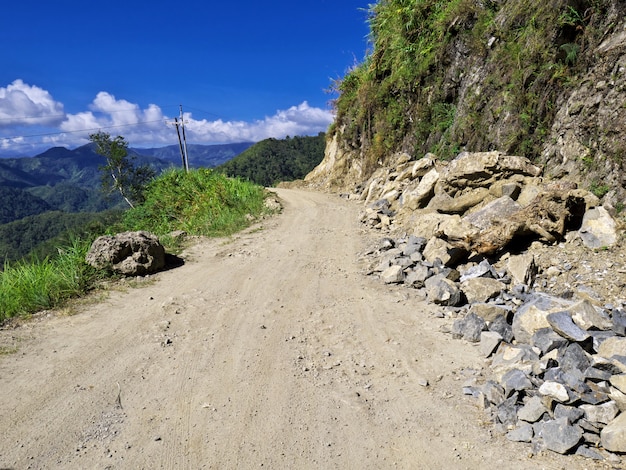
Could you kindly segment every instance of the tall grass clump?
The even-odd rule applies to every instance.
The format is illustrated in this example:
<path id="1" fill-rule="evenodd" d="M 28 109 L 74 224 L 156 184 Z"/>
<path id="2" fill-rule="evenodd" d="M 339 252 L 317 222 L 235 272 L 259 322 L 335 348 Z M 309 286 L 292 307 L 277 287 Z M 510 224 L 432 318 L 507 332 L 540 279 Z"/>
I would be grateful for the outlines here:
<path id="1" fill-rule="evenodd" d="M 210 169 L 198 169 L 187 172 L 180 169 L 173 169 L 166 172 L 149 184 L 144 192 L 145 200 L 142 205 L 126 212 L 123 223 L 126 230 L 147 230 L 159 235 L 163 235 L 176 230 L 182 230 L 190 234 L 208 236 L 220 236 L 229 235 L 248 226 L 253 219 L 263 213 L 265 189 L 252 183 L 238 179 L 229 178 Z"/>
<path id="2" fill-rule="evenodd" d="M 75 239 L 68 248 L 59 249 L 59 255 L 53 258 L 46 258 L 42 260 L 24 261 L 13 263 L 5 263 L 4 270 L 0 272 L 0 322 L 12 317 L 22 314 L 32 313 L 57 306 L 64 301 L 82 294 L 89 288 L 95 276 L 95 271 L 85 263 L 85 256 L 90 246 L 88 242 Z"/>

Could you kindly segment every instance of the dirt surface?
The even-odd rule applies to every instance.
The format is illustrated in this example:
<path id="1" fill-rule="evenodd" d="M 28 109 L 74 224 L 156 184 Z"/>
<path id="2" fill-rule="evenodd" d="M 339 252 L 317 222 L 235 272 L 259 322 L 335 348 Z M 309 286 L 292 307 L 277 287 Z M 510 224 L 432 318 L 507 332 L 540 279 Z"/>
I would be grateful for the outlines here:
<path id="1" fill-rule="evenodd" d="M 530 457 L 530 448 L 495 434 L 473 398 L 462 395 L 462 382 L 486 366 L 476 347 L 439 332 L 445 319 L 437 318 L 435 308 L 414 298 L 408 289 L 387 287 L 363 274 L 358 259 L 375 234 L 363 232 L 356 218 L 361 206 L 327 194 L 281 188 L 284 213 L 229 239 L 202 240 L 184 253 L 185 266 L 161 273 L 143 287 L 111 290 L 105 298 L 67 314 L 46 315 L 0 332 L 0 426 L 0 468 L 239 469 L 247 468 L 298 469 L 478 469 L 561 469 L 606 468 L 584 458 L 548 453 Z"/>

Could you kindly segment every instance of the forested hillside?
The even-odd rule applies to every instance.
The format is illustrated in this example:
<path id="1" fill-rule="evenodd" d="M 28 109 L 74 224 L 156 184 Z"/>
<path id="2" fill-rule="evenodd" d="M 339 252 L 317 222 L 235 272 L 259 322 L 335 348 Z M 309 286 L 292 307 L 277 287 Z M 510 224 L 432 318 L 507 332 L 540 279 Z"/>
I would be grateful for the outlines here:
<path id="1" fill-rule="evenodd" d="M 263 186 L 272 186 L 282 181 L 290 181 L 301 179 L 323 160 L 325 145 L 325 134 L 321 133 L 316 136 L 298 136 L 281 140 L 270 138 L 257 143 L 228 162 L 218 167 L 217 170 L 223 172 L 229 176 L 243 178 Z"/>
<path id="2" fill-rule="evenodd" d="M 69 245 L 70 238 L 93 231 L 100 232 L 107 226 L 113 223 L 117 217 L 117 212 L 111 212 L 90 213 L 86 212 L 76 213 L 67 213 L 60 211 L 48 211 L 40 214 L 25 217 L 18 220 L 0 225 L 0 270 L 6 261 L 16 261 L 26 256 L 33 251 L 35 255 L 42 259 L 46 256 L 56 254 L 58 247 Z"/>

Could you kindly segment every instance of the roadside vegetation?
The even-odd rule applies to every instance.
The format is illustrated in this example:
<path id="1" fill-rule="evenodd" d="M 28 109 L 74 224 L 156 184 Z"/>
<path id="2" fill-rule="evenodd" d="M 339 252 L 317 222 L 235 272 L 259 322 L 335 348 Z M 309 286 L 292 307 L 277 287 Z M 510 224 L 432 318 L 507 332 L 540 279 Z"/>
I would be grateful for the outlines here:
<path id="1" fill-rule="evenodd" d="M 0 271 L 0 322 L 18 315 L 31 313 L 60 306 L 68 299 L 79 296 L 92 289 L 102 274 L 85 264 L 85 257 L 93 240 L 100 235 L 132 230 L 147 230 L 162 237 L 167 250 L 167 234 L 180 229 L 191 235 L 226 236 L 244 228 L 264 212 L 265 189 L 249 182 L 231 178 L 209 169 L 199 169 L 187 172 L 180 170 L 170 170 L 155 178 L 142 188 L 140 195 L 134 193 L 134 207 L 125 212 L 111 225 L 92 225 L 90 229 L 69 240 L 65 239 L 66 244 L 55 247 L 55 252 L 41 258 L 35 255 L 16 262 L 5 262 L 3 271 Z"/>

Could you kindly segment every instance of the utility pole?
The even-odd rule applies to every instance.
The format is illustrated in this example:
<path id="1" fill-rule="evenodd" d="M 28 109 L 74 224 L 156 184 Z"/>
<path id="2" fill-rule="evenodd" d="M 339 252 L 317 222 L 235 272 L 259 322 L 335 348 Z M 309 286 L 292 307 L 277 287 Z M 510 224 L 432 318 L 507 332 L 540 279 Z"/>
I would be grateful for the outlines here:
<path id="1" fill-rule="evenodd" d="M 185 130 L 182 105 L 180 105 L 180 118 L 182 130 L 183 139 L 184 153 L 184 167 L 187 173 L 189 171 L 187 147 Z"/>
<path id="2" fill-rule="evenodd" d="M 179 128 L 178 118 L 175 117 L 174 119 L 179 143 L 180 154 L 181 154 L 182 167 L 185 168 L 185 156 L 182 143 L 181 136 Z"/>

